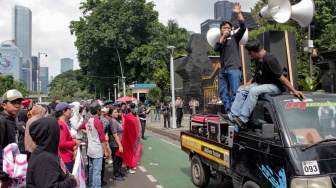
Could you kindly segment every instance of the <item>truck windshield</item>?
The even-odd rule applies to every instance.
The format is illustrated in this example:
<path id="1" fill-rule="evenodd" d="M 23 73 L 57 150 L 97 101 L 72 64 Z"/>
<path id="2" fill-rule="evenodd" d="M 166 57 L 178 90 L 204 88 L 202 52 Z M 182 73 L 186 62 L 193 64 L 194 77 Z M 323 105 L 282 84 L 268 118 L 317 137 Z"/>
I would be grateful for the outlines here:
<path id="1" fill-rule="evenodd" d="M 325 139 L 331 139 L 336 138 L 336 114 L 336 98 L 315 98 L 302 101 L 295 99 L 290 99 L 278 101 L 286 124 L 289 132 L 289 137 L 294 145 L 311 144 L 318 142 Z"/>

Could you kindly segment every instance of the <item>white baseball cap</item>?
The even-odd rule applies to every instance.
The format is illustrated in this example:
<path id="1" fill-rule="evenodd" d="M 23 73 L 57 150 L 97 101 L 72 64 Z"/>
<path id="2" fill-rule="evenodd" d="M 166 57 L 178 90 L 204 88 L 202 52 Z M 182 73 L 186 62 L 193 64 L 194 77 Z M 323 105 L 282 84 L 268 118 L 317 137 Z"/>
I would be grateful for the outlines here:
<path id="1" fill-rule="evenodd" d="M 12 90 L 9 90 L 3 94 L 2 99 L 4 101 L 13 101 L 18 99 L 22 99 L 23 101 L 23 97 L 22 95 L 19 91 L 15 89 L 10 89 Z"/>

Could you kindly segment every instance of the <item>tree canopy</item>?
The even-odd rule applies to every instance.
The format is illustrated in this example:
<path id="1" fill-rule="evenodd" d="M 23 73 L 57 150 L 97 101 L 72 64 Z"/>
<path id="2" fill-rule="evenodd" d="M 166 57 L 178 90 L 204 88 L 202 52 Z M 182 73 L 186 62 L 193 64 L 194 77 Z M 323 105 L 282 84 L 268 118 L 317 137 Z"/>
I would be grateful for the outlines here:
<path id="1" fill-rule="evenodd" d="M 108 0 L 104 1 L 94 0 L 89 0 L 86 2 L 82 3 L 80 9 L 83 10 L 83 17 L 80 17 L 78 21 L 73 21 L 69 24 L 71 33 L 76 35 L 77 39 L 75 45 L 78 50 L 78 59 L 84 75 L 89 77 L 87 84 L 92 85 L 94 84 L 98 90 L 105 90 L 113 86 L 122 76 L 126 77 L 126 84 L 135 81 L 139 83 L 156 83 L 161 89 L 168 90 L 170 83 L 166 80 L 169 80 L 169 53 L 167 47 L 173 45 L 177 47 L 176 54 L 185 53 L 183 49 L 189 39 L 190 35 L 186 29 L 178 27 L 178 22 L 171 19 L 166 27 L 158 21 L 158 12 L 154 10 L 154 5 L 151 1 L 147 4 L 145 0 L 132 0 L 128 1 L 120 0 Z M 103 81 L 102 82 L 101 77 L 110 78 Z M 94 91 L 91 86 L 88 91 Z"/>

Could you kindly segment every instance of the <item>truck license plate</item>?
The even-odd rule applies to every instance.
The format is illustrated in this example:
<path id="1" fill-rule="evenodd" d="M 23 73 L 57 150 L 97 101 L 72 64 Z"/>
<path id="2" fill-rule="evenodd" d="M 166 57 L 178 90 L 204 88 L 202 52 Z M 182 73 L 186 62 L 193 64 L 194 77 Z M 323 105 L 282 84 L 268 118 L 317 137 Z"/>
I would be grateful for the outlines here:
<path id="1" fill-rule="evenodd" d="M 317 161 L 304 161 L 303 160 L 302 165 L 304 171 L 304 175 L 309 175 L 320 174 L 318 166 Z"/>

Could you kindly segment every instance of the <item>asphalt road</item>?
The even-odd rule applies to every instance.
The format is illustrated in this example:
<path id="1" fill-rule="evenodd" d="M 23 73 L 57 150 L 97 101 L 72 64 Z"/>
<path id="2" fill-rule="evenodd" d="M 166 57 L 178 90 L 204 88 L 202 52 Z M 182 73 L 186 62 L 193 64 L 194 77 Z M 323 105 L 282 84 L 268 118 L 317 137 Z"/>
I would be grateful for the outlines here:
<path id="1" fill-rule="evenodd" d="M 136 170 L 135 174 L 126 173 L 125 181 L 118 181 L 112 180 L 112 165 L 106 165 L 105 177 L 104 179 L 108 184 L 104 187 L 118 187 L 137 188 L 141 187 L 146 188 L 196 188 L 192 182 L 190 172 L 190 162 L 187 154 L 180 149 L 180 144 L 178 141 L 172 140 L 164 136 L 148 131 L 146 133 L 147 140 L 143 141 L 143 148 L 141 160 Z M 216 181 L 211 180 L 209 186 L 211 188 L 228 187 L 227 184 L 214 182 Z"/>

